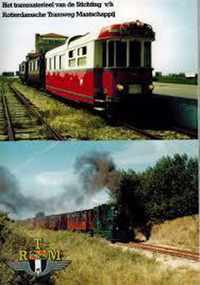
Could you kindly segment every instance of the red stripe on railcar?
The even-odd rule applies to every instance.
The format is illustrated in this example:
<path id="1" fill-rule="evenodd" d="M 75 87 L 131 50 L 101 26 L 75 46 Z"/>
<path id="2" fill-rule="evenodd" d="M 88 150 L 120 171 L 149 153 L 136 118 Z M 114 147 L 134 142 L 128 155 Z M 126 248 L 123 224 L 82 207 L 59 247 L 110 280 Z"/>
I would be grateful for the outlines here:
<path id="1" fill-rule="evenodd" d="M 75 101 L 81 102 L 90 103 L 90 104 L 94 102 L 94 96 L 96 85 L 95 87 L 96 81 L 96 73 L 92 70 L 75 70 L 77 71 L 57 72 L 47 72 L 46 75 L 46 87 L 47 91 L 48 91 L 58 96 L 59 96 Z"/>
<path id="2" fill-rule="evenodd" d="M 87 70 L 80 70 L 64 72 L 48 72 L 46 75 L 46 90 L 58 96 L 60 96 L 69 99 L 69 100 L 87 103 L 94 104 L 94 98 L 98 91 L 101 93 L 105 92 L 106 96 L 113 97 L 117 96 L 116 85 L 120 83 L 127 86 L 131 84 L 139 83 L 144 85 L 148 85 L 152 80 L 152 70 L 143 69 L 139 69 L 139 70 L 119 68 L 119 69 L 103 69 Z M 144 93 L 148 92 L 148 90 L 144 90 Z"/>

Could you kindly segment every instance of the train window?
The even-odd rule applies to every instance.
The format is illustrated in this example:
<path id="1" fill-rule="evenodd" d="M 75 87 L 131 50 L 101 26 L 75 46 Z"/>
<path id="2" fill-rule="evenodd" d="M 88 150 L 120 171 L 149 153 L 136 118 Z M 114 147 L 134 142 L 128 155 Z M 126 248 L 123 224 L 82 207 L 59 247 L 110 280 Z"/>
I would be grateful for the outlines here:
<path id="1" fill-rule="evenodd" d="M 72 51 L 69 51 L 68 55 L 69 59 L 68 63 L 69 67 L 73 67 L 76 66 L 75 50 L 70 50 Z"/>
<path id="2" fill-rule="evenodd" d="M 82 48 L 82 55 L 86 55 L 87 53 L 87 47 L 85 46 L 83 47 Z"/>
<path id="3" fill-rule="evenodd" d="M 69 62 L 69 66 L 72 67 L 76 66 L 76 59 L 74 58 L 75 59 L 70 59 Z"/>
<path id="4" fill-rule="evenodd" d="M 114 41 L 110 41 L 109 43 L 108 41 L 108 66 L 112 67 L 113 65 L 114 67 Z"/>
<path id="5" fill-rule="evenodd" d="M 61 69 L 63 70 L 65 67 L 65 55 L 61 55 Z"/>
<path id="6" fill-rule="evenodd" d="M 78 48 L 77 53 L 78 56 L 82 56 L 87 54 L 87 48 L 85 45 L 84 47 Z"/>
<path id="7" fill-rule="evenodd" d="M 151 42 L 145 42 L 144 45 L 144 66 L 147 67 L 151 67 Z"/>
<path id="8" fill-rule="evenodd" d="M 54 70 L 56 70 L 56 56 L 54 56 Z"/>
<path id="9" fill-rule="evenodd" d="M 129 54 L 130 56 L 130 66 L 135 67 L 140 67 L 141 65 L 141 43 L 138 41 L 131 41 L 130 44 L 130 52 L 129 50 L 130 54 Z"/>
<path id="10" fill-rule="evenodd" d="M 103 67 L 106 67 L 107 63 L 106 65 L 106 57 L 107 59 L 106 54 L 106 42 L 103 42 Z"/>
<path id="11" fill-rule="evenodd" d="M 79 57 L 78 60 L 78 66 L 85 66 L 87 62 L 87 60 L 86 56 L 82 57 Z"/>
<path id="12" fill-rule="evenodd" d="M 53 69 L 52 68 L 51 58 L 49 58 L 49 70 Z"/>
<path id="13" fill-rule="evenodd" d="M 116 65 L 119 67 L 126 67 L 127 63 L 127 43 L 123 41 L 116 41 Z"/>
<path id="14" fill-rule="evenodd" d="M 71 52 L 70 50 L 68 54 L 69 58 L 73 58 L 74 56 L 74 50 L 71 50 Z"/>
<path id="15" fill-rule="evenodd" d="M 77 57 L 78 55 L 77 61 L 77 65 L 80 66 L 85 66 L 87 63 L 87 58 L 86 56 L 87 52 L 87 48 L 85 45 L 84 47 L 78 48 L 77 51 Z"/>
<path id="16" fill-rule="evenodd" d="M 61 71 L 62 63 L 62 56 L 60 54 L 59 59 L 59 68 Z"/>

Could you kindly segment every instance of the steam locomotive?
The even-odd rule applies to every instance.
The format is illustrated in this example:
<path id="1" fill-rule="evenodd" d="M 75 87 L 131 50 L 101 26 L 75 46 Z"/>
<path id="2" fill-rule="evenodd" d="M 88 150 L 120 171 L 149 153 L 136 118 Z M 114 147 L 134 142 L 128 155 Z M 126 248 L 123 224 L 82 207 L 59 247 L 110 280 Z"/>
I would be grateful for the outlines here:
<path id="1" fill-rule="evenodd" d="M 151 47 L 152 43 L 155 39 L 155 34 L 151 26 L 138 20 L 137 21 L 111 25 L 103 28 L 95 33 L 71 37 L 67 39 L 65 44 L 52 49 L 44 53 L 36 53 L 30 54 L 20 66 L 19 74 L 23 82 L 32 85 L 42 88 L 56 96 L 62 97 L 72 101 L 85 103 L 90 105 L 95 109 L 100 111 L 111 110 L 113 107 L 118 106 L 125 100 L 130 97 L 132 98 L 138 96 L 151 94 L 153 89 L 152 80 L 151 53 Z"/>
<path id="2" fill-rule="evenodd" d="M 133 239 L 133 229 L 131 225 L 131 222 L 126 212 L 121 209 L 115 205 L 111 204 L 104 204 L 93 208 L 85 210 L 68 213 L 53 215 L 36 217 L 25 221 L 33 227 L 39 227 L 48 229 L 53 230 L 58 230 L 75 231 L 88 233 L 92 235 L 99 235 L 113 242 L 120 241 L 127 242 Z"/>

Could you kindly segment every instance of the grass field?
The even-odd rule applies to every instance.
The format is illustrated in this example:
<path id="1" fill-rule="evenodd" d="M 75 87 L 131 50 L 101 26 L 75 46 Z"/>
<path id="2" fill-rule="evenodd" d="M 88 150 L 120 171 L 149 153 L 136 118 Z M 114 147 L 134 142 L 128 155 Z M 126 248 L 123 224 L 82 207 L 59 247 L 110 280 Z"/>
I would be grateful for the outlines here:
<path id="1" fill-rule="evenodd" d="M 124 251 L 119 248 L 112 248 L 109 243 L 99 238 L 91 238 L 85 234 L 60 231 L 53 231 L 37 229 L 32 230 L 26 227 L 12 225 L 11 225 L 18 237 L 22 236 L 27 238 L 25 244 L 33 238 L 37 237 L 41 237 L 48 240 L 51 248 L 62 249 L 64 253 L 65 258 L 72 260 L 72 264 L 65 270 L 55 274 L 55 285 L 122 285 L 199 285 L 200 275 L 200 271 L 193 270 L 185 267 L 181 267 L 176 269 L 171 269 L 164 264 L 157 262 L 155 258 L 148 258 L 145 256 L 134 252 Z M 22 243 L 15 235 L 15 239 L 11 238 L 4 244 L 3 255 L 8 259 L 16 258 L 17 248 L 22 247 Z M 12 275 L 11 271 L 4 267 L 0 266 L 0 275 L 3 269 L 4 278 L 4 283 L 0 284 L 5 285 L 11 284 L 5 279 Z"/>

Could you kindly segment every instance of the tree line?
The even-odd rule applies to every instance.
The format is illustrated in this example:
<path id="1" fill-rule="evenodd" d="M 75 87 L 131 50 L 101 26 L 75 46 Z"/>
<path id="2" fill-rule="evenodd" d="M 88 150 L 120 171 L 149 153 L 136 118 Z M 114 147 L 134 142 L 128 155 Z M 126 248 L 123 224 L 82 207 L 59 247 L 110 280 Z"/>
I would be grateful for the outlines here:
<path id="1" fill-rule="evenodd" d="M 112 193 L 112 196 L 120 207 L 128 212 L 133 225 L 137 225 L 151 223 L 159 223 L 164 221 L 198 213 L 198 162 L 197 158 L 190 158 L 185 154 L 181 155 L 176 153 L 173 157 L 167 156 L 162 158 L 152 167 L 150 167 L 141 173 L 136 173 L 134 170 L 122 171 L 121 176 L 122 176 L 119 191 Z"/>

